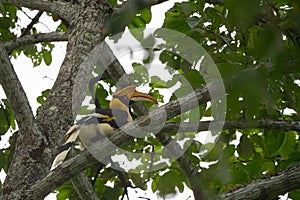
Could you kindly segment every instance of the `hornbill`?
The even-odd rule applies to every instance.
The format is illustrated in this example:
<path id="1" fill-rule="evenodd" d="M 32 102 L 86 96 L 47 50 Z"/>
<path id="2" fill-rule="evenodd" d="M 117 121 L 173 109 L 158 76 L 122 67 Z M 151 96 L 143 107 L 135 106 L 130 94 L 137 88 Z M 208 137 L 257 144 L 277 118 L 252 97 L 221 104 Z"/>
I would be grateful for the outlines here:
<path id="1" fill-rule="evenodd" d="M 67 131 L 65 135 L 65 142 L 61 148 L 59 153 L 54 160 L 52 165 L 51 170 L 53 170 L 57 167 L 63 162 L 71 148 L 74 143 L 78 141 L 82 150 L 96 141 L 104 137 L 112 134 L 114 130 L 133 120 L 132 119 L 129 106 L 132 102 L 137 101 L 141 101 L 150 102 L 158 104 L 157 100 L 153 97 L 151 95 L 136 91 L 136 86 L 128 86 L 113 94 L 113 98 L 109 104 L 109 108 L 103 109 L 96 105 L 95 112 L 85 117 L 80 120 Z"/>

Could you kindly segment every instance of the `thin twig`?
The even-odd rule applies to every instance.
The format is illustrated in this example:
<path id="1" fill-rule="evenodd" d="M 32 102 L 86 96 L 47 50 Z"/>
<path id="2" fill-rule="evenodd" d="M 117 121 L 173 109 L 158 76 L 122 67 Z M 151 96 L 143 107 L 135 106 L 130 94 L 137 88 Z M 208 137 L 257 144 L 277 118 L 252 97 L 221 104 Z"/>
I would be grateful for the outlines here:
<path id="1" fill-rule="evenodd" d="M 25 35 L 29 34 L 30 31 L 34 25 L 35 24 L 36 24 L 43 13 L 43 11 L 39 11 L 36 15 L 32 20 L 30 23 L 24 30 L 21 34 L 21 37 Z M 23 13 L 25 13 L 24 10 Z M 29 17 L 28 14 L 27 16 Z"/>

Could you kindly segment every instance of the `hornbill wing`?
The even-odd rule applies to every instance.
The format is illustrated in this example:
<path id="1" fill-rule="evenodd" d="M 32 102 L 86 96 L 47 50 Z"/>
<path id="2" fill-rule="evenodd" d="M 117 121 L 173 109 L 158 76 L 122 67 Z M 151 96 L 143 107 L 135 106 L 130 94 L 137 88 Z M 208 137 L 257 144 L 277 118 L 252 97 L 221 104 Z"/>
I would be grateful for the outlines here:
<path id="1" fill-rule="evenodd" d="M 127 122 L 128 124 L 128 112 L 124 110 L 118 109 L 113 109 L 108 108 L 104 109 L 96 109 L 96 113 L 100 114 L 106 117 L 98 118 L 98 122 L 101 123 L 109 123 L 113 128 L 117 129 L 126 124 Z"/>
<path id="2" fill-rule="evenodd" d="M 50 171 L 54 170 L 57 167 L 64 161 L 67 155 L 71 148 L 71 147 L 75 142 L 80 132 L 80 130 L 79 125 L 73 125 L 67 132 L 65 135 L 66 139 L 66 140 L 62 147 L 60 147 L 60 151 L 61 151 L 55 158 L 52 164 Z"/>
<path id="3" fill-rule="evenodd" d="M 101 112 L 104 114 L 97 113 L 93 113 L 85 117 L 78 121 L 78 123 L 74 125 L 66 132 L 65 137 L 65 143 L 59 148 L 60 152 L 55 158 L 53 162 L 52 166 L 50 170 L 52 171 L 62 163 L 65 159 L 72 146 L 76 141 L 80 142 L 82 150 L 93 143 L 102 138 L 106 135 L 110 135 L 114 130 L 114 126 L 109 125 L 114 123 L 114 117 L 109 115 L 105 115 L 105 112 Z"/>

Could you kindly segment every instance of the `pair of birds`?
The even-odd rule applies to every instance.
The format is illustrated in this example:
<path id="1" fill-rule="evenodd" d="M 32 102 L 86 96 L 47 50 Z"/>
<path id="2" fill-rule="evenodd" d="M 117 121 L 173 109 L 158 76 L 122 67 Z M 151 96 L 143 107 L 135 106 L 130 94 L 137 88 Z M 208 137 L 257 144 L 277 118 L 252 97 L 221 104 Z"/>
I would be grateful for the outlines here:
<path id="1" fill-rule="evenodd" d="M 115 130 L 129 122 L 132 121 L 132 117 L 130 113 L 130 106 L 132 102 L 139 101 L 151 102 L 155 104 L 159 104 L 155 98 L 148 94 L 136 91 L 136 86 L 128 86 L 115 93 L 109 105 L 109 108 L 103 109 L 96 105 L 96 109 L 95 112 L 81 119 L 66 132 L 65 137 L 66 141 L 61 148 L 62 148 L 61 152 L 55 158 L 52 165 L 51 170 L 53 170 L 59 166 L 65 159 L 73 144 L 78 141 L 80 143 L 81 149 L 84 149 L 99 139 L 112 134 L 114 130 Z"/>

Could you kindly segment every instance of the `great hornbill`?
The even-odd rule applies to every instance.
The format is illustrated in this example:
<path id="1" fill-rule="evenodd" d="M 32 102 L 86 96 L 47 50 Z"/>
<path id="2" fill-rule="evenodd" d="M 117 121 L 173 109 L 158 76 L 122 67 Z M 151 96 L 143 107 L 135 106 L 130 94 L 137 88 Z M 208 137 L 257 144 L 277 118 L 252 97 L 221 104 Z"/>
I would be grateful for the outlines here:
<path id="1" fill-rule="evenodd" d="M 84 149 L 99 139 L 111 135 L 114 130 L 133 120 L 132 119 L 129 106 L 133 101 L 144 101 L 153 103 L 158 104 L 157 100 L 153 97 L 151 95 L 136 91 L 135 86 L 128 86 L 115 93 L 109 105 L 109 108 L 103 109 L 96 105 L 95 112 L 85 117 L 80 120 L 67 131 L 65 135 L 66 140 L 64 144 L 61 148 L 61 152 L 55 158 L 52 165 L 51 170 L 53 170 L 57 167 L 63 162 L 71 148 L 73 144 L 77 141 L 80 143 L 81 149 Z"/>

